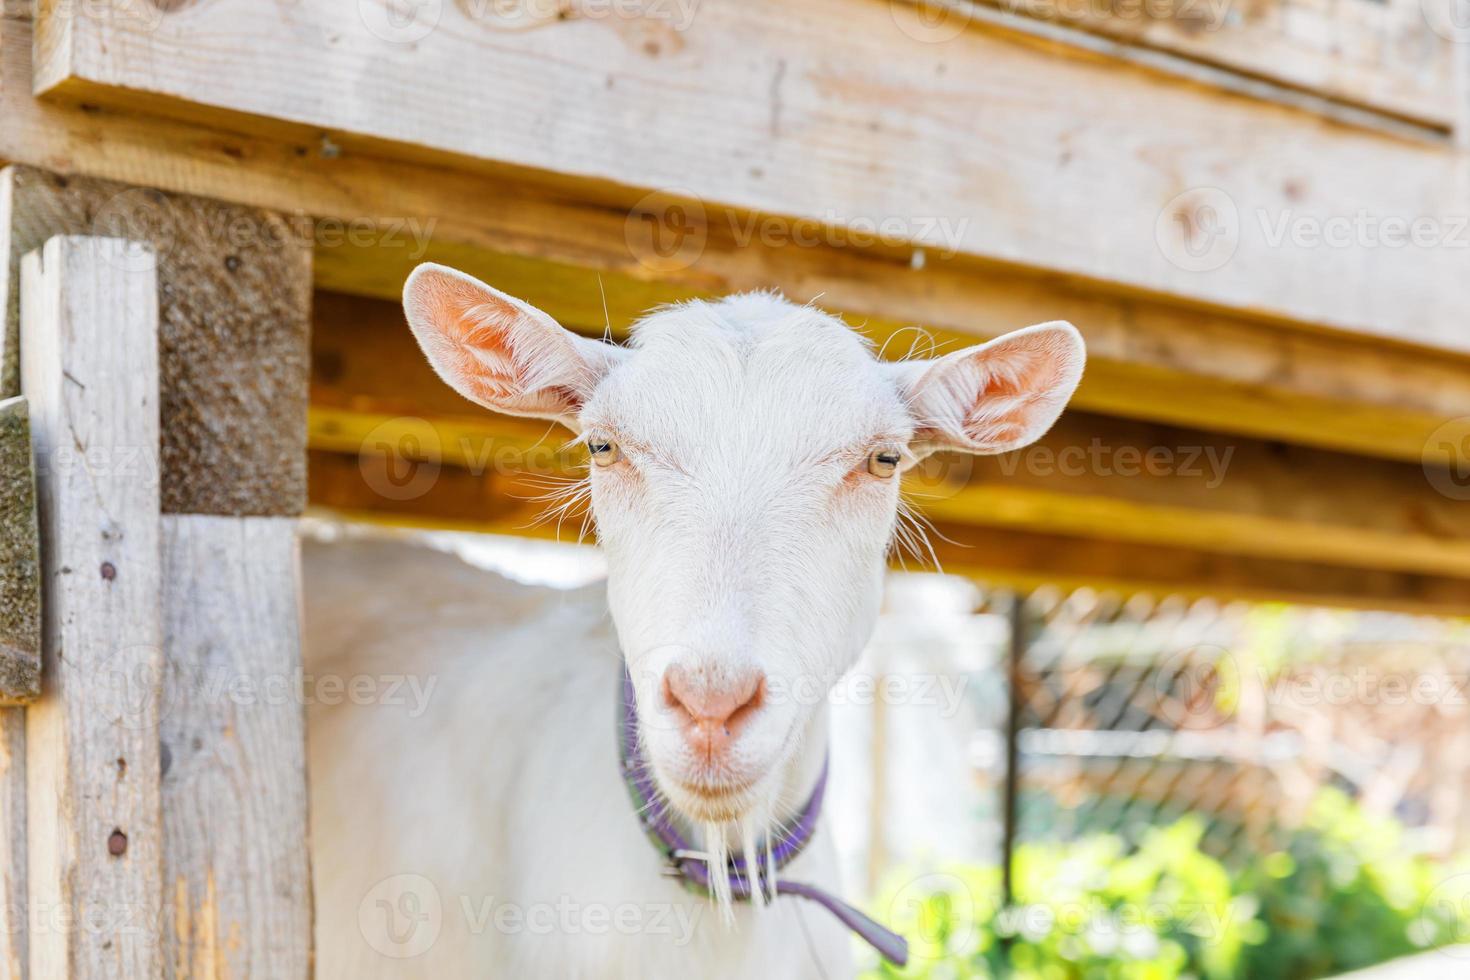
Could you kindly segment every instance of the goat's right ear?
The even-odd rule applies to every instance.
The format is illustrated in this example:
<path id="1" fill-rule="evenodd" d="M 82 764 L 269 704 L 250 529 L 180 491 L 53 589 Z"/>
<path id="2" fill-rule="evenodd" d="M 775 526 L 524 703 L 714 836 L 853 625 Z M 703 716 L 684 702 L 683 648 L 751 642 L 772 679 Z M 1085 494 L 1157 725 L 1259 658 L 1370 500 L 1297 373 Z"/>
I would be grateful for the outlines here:
<path id="1" fill-rule="evenodd" d="M 1013 332 L 985 344 L 956 351 L 932 360 L 901 362 L 890 367 L 917 423 L 916 439 L 911 448 L 917 458 L 938 449 L 952 449 L 979 454 L 997 454 L 1028 446 L 1046 433 L 1061 414 L 1081 380 L 1086 359 L 1085 342 L 1075 327 L 1063 321 L 1053 321 Z"/>
<path id="2" fill-rule="evenodd" d="M 555 322 L 550 316 L 465 274 L 438 264 L 424 263 L 411 272 L 404 287 L 404 310 L 414 335 L 437 374 L 461 395 L 496 412 L 556 420 L 576 430 L 578 413 L 599 382 L 626 352 L 620 347 L 576 336 Z"/>

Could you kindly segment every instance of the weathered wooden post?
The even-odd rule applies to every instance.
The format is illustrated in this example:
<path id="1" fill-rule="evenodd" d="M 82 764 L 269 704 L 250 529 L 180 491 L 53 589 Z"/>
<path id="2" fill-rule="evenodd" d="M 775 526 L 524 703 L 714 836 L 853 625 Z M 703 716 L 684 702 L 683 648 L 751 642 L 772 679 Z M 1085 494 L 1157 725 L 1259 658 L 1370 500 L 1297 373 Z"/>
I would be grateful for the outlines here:
<path id="1" fill-rule="evenodd" d="M 0 678 L 0 703 L 21 704 L 39 695 L 41 642 L 39 537 L 27 401 L 21 396 L 0 399 Z M 17 707 L 0 707 L 0 866 L 0 966 L 0 977 L 21 977 L 26 955 L 27 924 L 24 914 L 26 853 L 24 827 L 24 713 Z M 0 396 L 18 391 L 18 377 L 12 386 L 0 388 Z M 0 378 L 4 377 L 3 365 L 13 358 L 14 353 L 0 357 Z"/>
<path id="2" fill-rule="evenodd" d="M 158 723 L 162 668 L 162 604 L 158 480 L 144 468 L 156 455 L 159 433 L 156 280 L 146 248 L 118 239 L 56 237 L 22 260 L 21 386 L 34 407 L 33 432 L 41 473 L 44 696 L 26 710 L 27 829 L 31 976 L 80 978 L 159 976 L 161 947 L 156 927 L 163 909 Z"/>
<path id="3" fill-rule="evenodd" d="M 154 699 L 153 710 L 134 705 L 132 725 L 153 748 L 130 745 L 139 755 L 94 756 L 89 740 L 52 742 L 56 722 L 30 721 L 30 863 L 37 868 L 37 819 L 68 833 L 77 828 L 68 811 L 53 809 L 39 784 L 60 754 L 92 778 L 103 772 L 140 787 L 152 772 L 160 821 L 156 829 L 108 834 L 108 860 L 159 858 L 158 895 L 144 894 L 153 951 L 90 950 L 86 936 L 40 937 L 30 953 L 31 976 L 94 976 L 95 957 L 114 957 L 97 976 L 307 976 L 311 924 L 299 635 L 299 583 L 295 520 L 305 503 L 305 454 L 311 254 L 309 236 L 277 213 L 98 180 L 62 177 L 30 168 L 0 170 L 0 221 L 10 240 L 0 251 L 11 259 L 7 323 L 16 315 L 16 259 L 59 233 L 133 239 L 131 250 L 101 253 L 156 284 L 153 367 L 158 391 L 145 414 L 157 430 L 143 461 L 152 474 L 157 626 L 148 660 L 145 643 L 129 644 L 109 662 L 129 677 L 136 700 Z M 43 466 L 40 481 L 54 508 L 79 495 Z M 64 676 L 48 678 L 38 720 L 66 704 L 53 698 L 53 683 L 65 684 Z M 86 404 L 80 389 L 62 387 L 70 411 Z M 29 887 L 30 896 L 56 901 L 45 878 Z M 124 579 L 123 567 L 111 560 L 112 578 L 98 578 L 114 591 Z M 60 865 L 55 855 L 41 853 L 48 880 Z M 40 258 L 30 278 L 47 281 L 50 267 Z M 56 972 L 57 955 L 70 957 L 69 973 Z M 0 802 L 0 818 L 13 806 L 14 790 Z M 99 371 L 114 354 L 98 346 Z M 26 322 L 43 311 L 26 300 Z M 21 361 L 30 364 L 30 345 L 23 336 Z M 58 898 L 71 915 L 75 896 Z M 83 563 L 64 563 L 69 579 Z M 80 692 L 96 677 L 77 677 Z M 5 741 L 14 754 L 20 736 Z M 63 255 L 82 246 L 60 244 Z"/>

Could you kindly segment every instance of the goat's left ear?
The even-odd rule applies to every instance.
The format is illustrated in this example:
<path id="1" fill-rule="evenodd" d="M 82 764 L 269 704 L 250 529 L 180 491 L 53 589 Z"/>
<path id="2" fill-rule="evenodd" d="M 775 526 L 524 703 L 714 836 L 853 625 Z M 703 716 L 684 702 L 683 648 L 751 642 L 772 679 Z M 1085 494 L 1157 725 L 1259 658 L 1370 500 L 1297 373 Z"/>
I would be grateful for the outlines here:
<path id="1" fill-rule="evenodd" d="M 432 263 L 423 263 L 410 274 L 404 288 L 404 308 L 411 329 L 436 373 L 461 395 L 491 410 L 508 414 L 552 419 L 577 430 L 577 416 L 588 395 L 627 351 L 614 345 L 580 337 L 560 326 L 546 313 L 456 270 Z"/>
<path id="2" fill-rule="evenodd" d="M 911 450 L 918 458 L 940 449 L 952 449 L 979 454 L 999 454 L 1029 445 L 1047 432 L 1065 408 L 1082 377 L 1085 360 L 1085 343 L 1076 328 L 1062 320 L 1022 329 L 982 345 L 960 350 L 932 360 L 904 362 L 893 366 L 901 390 L 918 425 Z"/>

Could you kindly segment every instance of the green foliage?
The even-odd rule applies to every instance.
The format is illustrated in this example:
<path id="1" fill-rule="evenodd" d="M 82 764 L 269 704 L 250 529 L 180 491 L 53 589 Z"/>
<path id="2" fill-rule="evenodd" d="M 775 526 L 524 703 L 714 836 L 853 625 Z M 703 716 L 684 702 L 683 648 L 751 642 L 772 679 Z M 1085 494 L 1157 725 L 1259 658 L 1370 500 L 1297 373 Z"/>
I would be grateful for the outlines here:
<path id="1" fill-rule="evenodd" d="M 959 867 L 909 880 L 892 890 L 879 909 L 911 942 L 911 964 L 903 971 L 882 963 L 870 978 L 990 978 L 1014 980 L 1311 980 L 1468 937 L 1465 899 L 1470 875 L 1458 877 L 1422 858 L 1406 856 L 1396 823 L 1367 817 L 1340 792 L 1324 793 L 1308 821 L 1282 850 L 1264 855 L 1233 879 L 1222 864 L 1199 850 L 1204 824 L 1194 816 L 1148 832 L 1131 852 L 1117 835 L 1096 835 L 1066 843 L 1029 843 L 1017 848 L 1014 865 L 1015 904 L 1001 908 L 1001 873 L 996 867 Z"/>
<path id="2" fill-rule="evenodd" d="M 1465 921 L 1454 890 L 1455 876 L 1427 861 L 1406 858 L 1399 826 L 1393 821 L 1368 817 L 1341 792 L 1329 791 L 1321 794 L 1305 827 L 1294 835 L 1286 848 L 1253 865 L 1238 885 L 1259 903 L 1258 917 L 1265 929 L 1265 941 L 1247 951 L 1242 961 L 1242 974 L 1263 980 L 1293 980 L 1331 975 L 1450 942 L 1463 941 Z"/>

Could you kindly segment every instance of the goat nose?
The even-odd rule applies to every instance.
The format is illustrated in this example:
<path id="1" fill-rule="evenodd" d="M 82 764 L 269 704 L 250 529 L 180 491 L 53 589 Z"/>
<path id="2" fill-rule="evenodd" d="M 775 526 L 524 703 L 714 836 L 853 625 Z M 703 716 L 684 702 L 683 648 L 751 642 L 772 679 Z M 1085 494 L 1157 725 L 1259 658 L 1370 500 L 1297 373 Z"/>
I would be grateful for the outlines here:
<path id="1" fill-rule="evenodd" d="M 765 674 L 755 669 L 745 670 L 735 677 L 719 683 L 712 683 L 699 673 L 675 664 L 666 669 L 663 681 L 663 694 L 666 706 L 679 718 L 682 733 L 691 750 L 708 762 L 723 755 L 753 714 L 761 707 L 765 691 Z"/>

